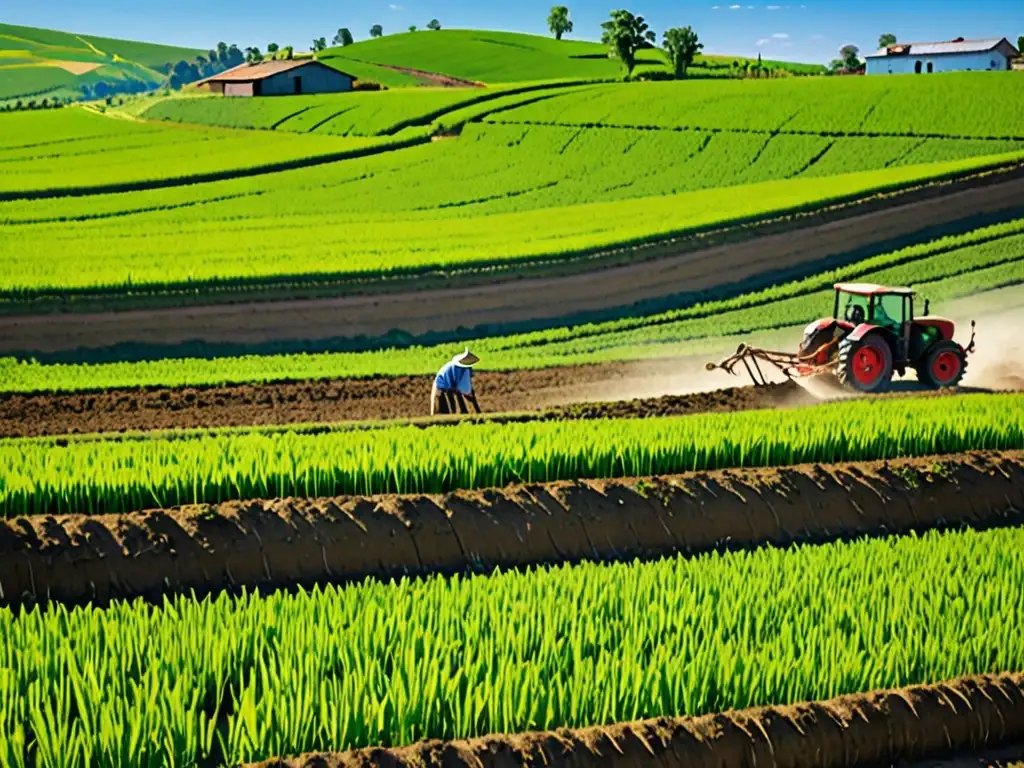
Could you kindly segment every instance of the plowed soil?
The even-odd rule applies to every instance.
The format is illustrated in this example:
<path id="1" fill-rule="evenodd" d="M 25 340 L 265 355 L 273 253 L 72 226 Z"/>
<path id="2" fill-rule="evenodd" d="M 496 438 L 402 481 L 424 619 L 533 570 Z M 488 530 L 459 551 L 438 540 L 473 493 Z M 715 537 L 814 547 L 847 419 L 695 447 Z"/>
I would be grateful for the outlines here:
<path id="1" fill-rule="evenodd" d="M 0 520 L 0 604 L 34 603 L 48 599 L 72 603 L 136 596 L 158 599 L 161 594 L 191 590 L 204 594 L 242 587 L 261 588 L 457 572 L 481 572 L 536 564 L 659 557 L 721 549 L 826 541 L 842 538 L 965 526 L 980 528 L 1019 523 L 1024 513 L 1024 451 L 827 466 L 813 465 L 761 470 L 734 470 L 640 479 L 562 482 L 432 496 L 343 497 L 328 499 L 286 499 L 203 505 L 110 516 L 41 516 Z"/>
<path id="2" fill-rule="evenodd" d="M 80 393 L 0 394 L 0 437 L 12 437 L 160 429 L 404 419 L 428 416 L 432 376 L 361 379 L 339 379 L 197 388 L 110 390 Z M 610 403 L 581 403 L 611 391 L 629 389 L 618 385 L 635 379 L 640 386 L 661 385 L 670 392 L 678 362 L 656 361 L 640 365 L 627 363 L 502 372 L 482 372 L 473 376 L 482 407 L 488 414 L 548 410 L 544 418 L 595 418 L 605 416 L 658 416 L 811 404 L 815 399 L 795 383 L 757 390 L 745 387 L 703 393 Z"/>
<path id="3" fill-rule="evenodd" d="M 261 768 L 487 768 L 635 768 L 805 768 L 889 767 L 896 763 L 941 758 L 963 750 L 977 750 L 1024 742 L 1024 674 L 1004 674 L 963 678 L 939 684 L 843 696 L 828 701 L 749 709 L 699 717 L 658 719 L 579 729 L 492 736 L 451 742 L 429 741 L 398 749 L 373 748 L 333 754 L 312 754 L 290 759 L 277 759 L 256 764 Z"/>

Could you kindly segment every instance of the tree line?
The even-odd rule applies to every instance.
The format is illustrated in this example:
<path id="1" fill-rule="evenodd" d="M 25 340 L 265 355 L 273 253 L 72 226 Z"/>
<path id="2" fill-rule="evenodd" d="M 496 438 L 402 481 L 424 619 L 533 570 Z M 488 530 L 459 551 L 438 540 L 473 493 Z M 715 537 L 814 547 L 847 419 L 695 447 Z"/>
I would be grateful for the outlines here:
<path id="1" fill-rule="evenodd" d="M 330 43 L 335 46 L 339 46 L 343 47 L 351 45 L 355 42 L 350 29 L 346 28 L 340 28 Z M 312 49 L 315 53 L 327 49 L 327 41 L 325 37 L 321 37 L 313 40 Z M 384 34 L 383 26 L 378 24 L 374 24 L 369 31 L 370 38 L 381 38 Z M 427 30 L 437 31 L 441 29 L 441 23 L 435 18 L 429 21 L 426 25 Z M 407 28 L 409 32 L 414 32 L 418 30 L 417 25 L 411 25 Z"/>

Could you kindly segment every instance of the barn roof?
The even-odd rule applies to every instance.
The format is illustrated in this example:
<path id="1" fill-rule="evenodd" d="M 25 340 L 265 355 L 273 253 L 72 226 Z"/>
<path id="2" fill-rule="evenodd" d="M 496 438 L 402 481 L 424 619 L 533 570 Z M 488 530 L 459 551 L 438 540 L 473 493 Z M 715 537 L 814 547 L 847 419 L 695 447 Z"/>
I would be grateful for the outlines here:
<path id="1" fill-rule="evenodd" d="M 197 86 L 212 82 L 250 82 L 265 79 L 274 75 L 303 67 L 312 66 L 325 67 L 355 80 L 354 76 L 328 66 L 317 60 L 305 59 L 296 60 L 276 60 L 266 61 L 251 65 L 244 63 L 236 67 L 195 83 Z"/>
<path id="2" fill-rule="evenodd" d="M 931 55 L 987 52 L 1004 44 L 1013 51 L 1013 56 L 1019 52 L 1004 38 L 991 38 L 966 40 L 961 38 L 953 41 L 900 43 L 880 49 L 873 53 L 866 56 L 866 58 L 878 58 L 899 55 Z"/>

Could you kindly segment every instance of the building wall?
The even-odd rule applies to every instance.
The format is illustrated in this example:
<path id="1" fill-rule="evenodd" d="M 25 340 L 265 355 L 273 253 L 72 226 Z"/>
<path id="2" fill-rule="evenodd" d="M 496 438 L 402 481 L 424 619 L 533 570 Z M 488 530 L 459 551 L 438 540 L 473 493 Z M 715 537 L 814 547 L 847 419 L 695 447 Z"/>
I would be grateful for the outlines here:
<path id="1" fill-rule="evenodd" d="M 903 55 L 867 58 L 867 74 L 915 74 L 915 62 L 921 61 L 921 73 L 926 75 L 928 62 L 932 63 L 934 73 L 957 71 L 1003 71 L 1009 69 L 1008 57 L 996 50 L 982 53 L 961 53 L 930 55 Z"/>
<path id="2" fill-rule="evenodd" d="M 263 82 L 262 95 L 266 96 L 277 95 L 290 95 L 295 93 L 294 78 L 301 77 L 302 94 L 331 93 L 351 91 L 353 82 L 351 78 L 326 66 L 314 65 L 308 65 L 288 71 L 279 73 L 267 78 Z"/>
<path id="3" fill-rule="evenodd" d="M 223 93 L 226 96 L 253 96 L 253 82 L 225 82 Z"/>

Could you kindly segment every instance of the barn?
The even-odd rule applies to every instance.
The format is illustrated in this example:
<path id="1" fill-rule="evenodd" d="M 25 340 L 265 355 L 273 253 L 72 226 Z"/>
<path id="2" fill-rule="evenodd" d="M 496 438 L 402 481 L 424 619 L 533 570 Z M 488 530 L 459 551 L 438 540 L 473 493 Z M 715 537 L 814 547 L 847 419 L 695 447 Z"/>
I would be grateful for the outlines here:
<path id="1" fill-rule="evenodd" d="M 242 65 L 197 82 L 196 86 L 226 96 L 266 96 L 346 92 L 352 90 L 354 77 L 315 60 L 275 60 Z"/>
<path id="2" fill-rule="evenodd" d="M 1019 52 L 1006 38 L 995 38 L 968 40 L 959 38 L 944 42 L 904 43 L 888 46 L 866 56 L 866 74 L 921 74 L 957 71 L 1003 71 L 1012 69 L 1012 62 Z"/>

